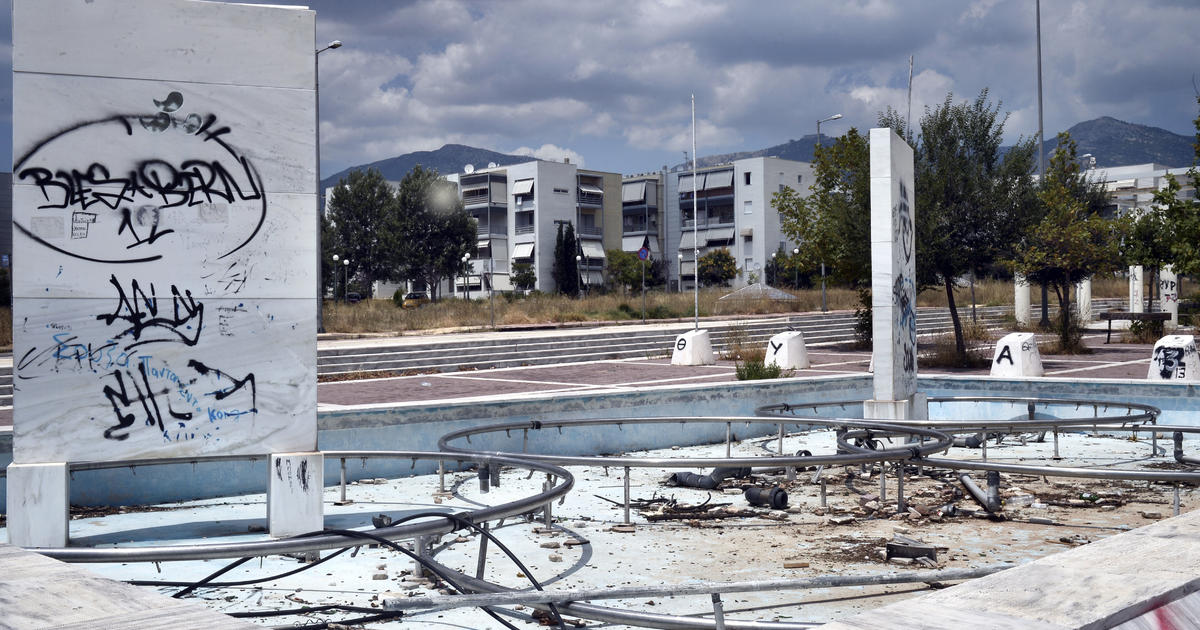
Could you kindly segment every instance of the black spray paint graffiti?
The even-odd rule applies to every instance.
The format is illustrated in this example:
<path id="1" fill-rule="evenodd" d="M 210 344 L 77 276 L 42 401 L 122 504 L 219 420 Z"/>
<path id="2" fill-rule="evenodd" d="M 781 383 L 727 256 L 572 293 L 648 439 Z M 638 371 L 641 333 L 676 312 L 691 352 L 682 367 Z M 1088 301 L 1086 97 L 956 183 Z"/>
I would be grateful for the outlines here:
<path id="1" fill-rule="evenodd" d="M 1153 369 L 1157 369 L 1160 377 L 1164 379 L 1187 379 L 1187 366 L 1184 359 L 1188 350 L 1195 354 L 1195 345 L 1187 347 L 1179 347 L 1159 346 L 1154 349 L 1152 357 Z"/>
<path id="2" fill-rule="evenodd" d="M 894 342 L 903 372 L 903 376 L 906 381 L 915 381 L 916 369 L 916 337 L 917 327 L 915 305 L 915 286 L 913 277 L 904 272 L 913 265 L 914 235 L 908 188 L 902 180 L 899 184 L 899 202 L 893 207 L 894 235 L 895 242 L 899 244 L 902 259 L 900 267 L 901 271 L 894 280 L 892 290 L 892 305 L 895 313 L 897 328 L 894 332 Z"/>
<path id="3" fill-rule="evenodd" d="M 104 438 L 119 441 L 127 439 L 140 414 L 145 426 L 154 428 L 167 441 L 183 441 L 197 438 L 213 439 L 221 427 L 221 422 L 257 412 L 257 395 L 253 373 L 239 379 L 194 360 L 188 361 L 187 368 L 191 373 L 179 374 L 164 364 L 155 366 L 151 356 L 139 355 L 136 366 L 107 374 L 116 381 L 105 385 L 102 392 L 109 402 L 117 419 L 117 424 L 109 427 L 103 432 Z M 245 393 L 240 402 L 249 404 L 236 405 L 228 399 L 239 393 Z"/>
<path id="4" fill-rule="evenodd" d="M 128 295 L 114 274 L 109 281 L 117 290 L 117 306 L 111 313 L 97 315 L 96 319 L 110 325 L 119 320 L 128 324 L 127 328 L 112 336 L 113 339 L 129 338 L 134 341 L 124 348 L 128 350 L 147 344 L 161 342 L 179 342 L 194 347 L 198 342 L 203 326 L 204 305 L 196 301 L 187 289 L 182 295 L 175 285 L 171 286 L 171 311 L 160 316 L 159 300 L 151 283 L 148 296 L 135 280 L 131 281 L 130 290 Z M 148 333 L 144 339 L 143 333 Z"/>
<path id="5" fill-rule="evenodd" d="M 164 101 L 154 100 L 159 111 L 153 115 L 123 114 L 80 123 L 47 137 L 19 159 L 14 167 L 17 183 L 35 186 L 43 197 L 34 220 L 54 217 L 43 211 L 68 210 L 64 223 L 70 225 L 70 245 L 54 245 L 51 238 L 16 220 L 14 228 L 47 248 L 81 260 L 105 263 L 149 262 L 163 257 L 151 246 L 174 230 L 160 228 L 165 210 L 196 206 L 201 217 L 214 215 L 213 205 L 247 201 L 257 215 L 247 235 L 229 234 L 233 241 L 213 254 L 219 260 L 243 248 L 257 236 L 266 219 L 267 200 L 260 176 L 251 161 L 225 140 L 231 128 L 216 126 L 216 115 L 190 114 L 181 120 L 172 115 L 184 102 L 181 94 L 173 91 Z M 83 137 L 91 144 L 120 142 L 129 137 L 135 145 L 146 138 L 136 132 L 139 127 L 147 133 L 160 134 L 172 128 L 195 140 L 191 150 L 216 157 L 187 159 L 174 163 L 154 157 L 132 161 L 129 165 L 112 167 L 93 161 L 77 168 L 44 164 L 50 153 Z M 94 251 L 83 246 L 101 223 L 113 226 L 113 236 L 123 239 L 125 251 Z"/>

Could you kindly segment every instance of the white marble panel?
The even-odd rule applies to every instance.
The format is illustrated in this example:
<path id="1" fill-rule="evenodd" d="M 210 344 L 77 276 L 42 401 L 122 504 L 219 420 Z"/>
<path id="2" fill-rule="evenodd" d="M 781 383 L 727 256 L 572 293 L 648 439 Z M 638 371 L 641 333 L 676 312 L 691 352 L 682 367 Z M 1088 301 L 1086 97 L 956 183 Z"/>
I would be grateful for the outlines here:
<path id="1" fill-rule="evenodd" d="M 1029 326 L 1031 319 L 1031 296 L 1029 283 L 1025 281 L 1023 276 L 1017 273 L 1014 277 L 1014 314 L 1016 322 L 1022 326 Z"/>
<path id="2" fill-rule="evenodd" d="M 1141 312 L 1145 311 L 1143 280 L 1143 270 L 1142 266 L 1138 265 L 1129 267 L 1129 308 L 1130 312 Z"/>
<path id="3" fill-rule="evenodd" d="M 14 127 L 14 184 L 36 184 L 44 181 L 49 204 L 72 200 L 80 210 L 114 204 L 122 198 L 91 193 L 92 189 L 116 186 L 127 189 L 130 204 L 198 203 L 229 202 L 264 192 L 314 193 L 315 189 L 315 91 L 309 90 L 188 83 L 184 81 L 159 81 L 15 73 L 13 115 L 23 123 Z"/>
<path id="4" fill-rule="evenodd" d="M 1166 265 L 1159 273 L 1159 287 L 1160 303 L 1162 310 L 1170 314 L 1170 318 L 1165 325 L 1167 329 L 1172 330 L 1179 327 L 1179 283 L 1177 275 L 1173 270 L 1172 266 Z"/>
<path id="5" fill-rule="evenodd" d="M 1077 310 L 1081 324 L 1085 325 L 1093 320 L 1094 316 L 1092 304 L 1092 280 L 1089 278 L 1082 281 L 1077 285 L 1076 292 L 1076 298 Z"/>
<path id="6" fill-rule="evenodd" d="M 8 542 L 16 546 L 57 548 L 66 547 L 68 540 L 69 498 L 69 471 L 66 463 L 21 464 L 15 463 L 7 466 L 7 526 Z"/>
<path id="7" fill-rule="evenodd" d="M 14 257 L 13 294 L 16 298 L 80 297 L 117 299 L 119 295 L 114 278 L 129 296 L 134 281 L 148 295 L 152 284 L 159 296 L 170 298 L 173 287 L 198 299 L 210 297 L 316 298 L 316 239 L 315 196 L 279 193 L 266 195 L 262 201 L 233 204 L 207 204 L 160 209 L 150 208 L 127 213 L 109 209 L 38 209 L 37 204 L 41 196 L 35 186 L 13 186 Z"/>
<path id="8" fill-rule="evenodd" d="M 270 458 L 267 500 L 267 517 L 269 534 L 274 537 L 290 537 L 323 529 L 323 455 L 319 452 L 274 453 Z"/>
<path id="9" fill-rule="evenodd" d="M 806 369 L 810 367 L 810 363 L 807 353 L 803 331 L 786 331 L 775 335 L 770 338 L 767 345 L 765 363 L 769 365 L 777 365 L 784 369 Z"/>
<path id="10" fill-rule="evenodd" d="M 872 289 L 873 318 L 874 394 L 876 400 L 908 400 L 916 391 L 916 364 L 915 209 L 913 150 L 898 136 L 888 128 L 870 130 Z"/>
<path id="11" fill-rule="evenodd" d="M 1159 339 L 1154 346 L 1148 373 L 1148 380 L 1178 382 L 1200 382 L 1200 360 L 1194 338 L 1190 335 L 1168 335 Z"/>
<path id="12" fill-rule="evenodd" d="M 1010 333 L 998 341 L 994 352 L 989 375 L 997 377 L 1019 377 L 1042 376 L 1044 372 L 1035 335 L 1031 333 Z"/>
<path id="13" fill-rule="evenodd" d="M 184 74 L 197 82 L 312 89 L 314 81 L 315 12 L 303 8 L 179 0 L 13 0 L 13 70 L 45 73 L 161 79 L 174 79 Z"/>
<path id="14" fill-rule="evenodd" d="M 705 330 L 692 330 L 677 336 L 673 348 L 671 365 L 711 365 L 715 363 L 715 357 L 711 344 L 709 332 Z"/>
<path id="15" fill-rule="evenodd" d="M 14 311 L 14 459 L 20 463 L 56 461 L 117 460 L 147 457 L 310 451 L 316 446 L 315 299 L 237 299 L 159 302 L 157 312 L 149 311 L 144 301 L 131 299 L 118 308 L 113 300 L 18 299 Z"/>

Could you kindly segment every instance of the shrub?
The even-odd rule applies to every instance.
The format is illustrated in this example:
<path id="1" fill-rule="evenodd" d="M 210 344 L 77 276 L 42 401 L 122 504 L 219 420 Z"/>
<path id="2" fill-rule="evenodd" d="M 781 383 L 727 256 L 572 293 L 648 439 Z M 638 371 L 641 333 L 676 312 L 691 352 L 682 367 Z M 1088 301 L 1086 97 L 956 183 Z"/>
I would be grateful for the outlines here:
<path id="1" fill-rule="evenodd" d="M 776 364 L 765 364 L 762 359 L 753 359 L 736 363 L 736 376 L 738 380 L 753 380 L 772 379 L 781 377 L 784 374 L 782 368 Z"/>

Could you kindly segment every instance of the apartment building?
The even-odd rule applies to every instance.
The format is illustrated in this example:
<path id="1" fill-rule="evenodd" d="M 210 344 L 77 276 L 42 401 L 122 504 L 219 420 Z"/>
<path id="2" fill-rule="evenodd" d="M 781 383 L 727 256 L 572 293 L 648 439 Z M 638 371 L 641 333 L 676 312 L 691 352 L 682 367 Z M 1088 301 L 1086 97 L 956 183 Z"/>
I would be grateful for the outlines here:
<path id="1" fill-rule="evenodd" d="M 515 289 L 512 278 L 514 264 L 530 264 L 536 276 L 536 290 L 555 291 L 553 254 L 559 225 L 572 224 L 577 237 L 577 270 L 585 287 L 603 285 L 607 250 L 621 247 L 621 174 L 581 169 L 567 161 L 555 162 L 538 160 L 514 165 L 474 169 L 446 177 L 458 184 L 464 207 L 477 221 L 477 247 L 469 265 L 469 273 L 452 281 L 449 293 L 459 295 L 487 295 L 489 291 L 510 291 Z"/>
<path id="2" fill-rule="evenodd" d="M 652 261 L 663 258 L 662 232 L 659 227 L 664 224 L 662 213 L 664 209 L 663 198 L 663 185 L 664 173 L 650 173 L 624 177 L 622 183 L 621 204 L 621 251 L 635 253 L 645 245 L 649 250 Z"/>
<path id="3" fill-rule="evenodd" d="M 668 263 L 668 287 L 688 290 L 694 286 L 696 271 L 696 249 L 701 257 L 715 249 L 726 248 L 737 262 L 739 274 L 732 284 L 736 287 L 745 286 L 756 276 L 760 281 L 770 257 L 780 246 L 787 250 L 793 245 L 782 233 L 779 215 L 771 205 L 772 195 L 787 186 L 806 197 L 813 178 L 812 164 L 771 157 L 756 157 L 701 169 L 694 173 L 682 170 L 664 174 L 665 229 Z"/>
<path id="4" fill-rule="evenodd" d="M 1102 183 L 1112 204 L 1111 209 L 1115 216 L 1122 216 L 1132 213 L 1136 213 L 1152 205 L 1154 194 L 1167 186 L 1167 176 L 1172 174 L 1181 186 L 1178 196 L 1183 199 L 1195 199 L 1196 192 L 1187 176 L 1188 168 L 1174 168 L 1152 163 L 1114 167 L 1089 168 L 1085 173 L 1090 181 Z"/>

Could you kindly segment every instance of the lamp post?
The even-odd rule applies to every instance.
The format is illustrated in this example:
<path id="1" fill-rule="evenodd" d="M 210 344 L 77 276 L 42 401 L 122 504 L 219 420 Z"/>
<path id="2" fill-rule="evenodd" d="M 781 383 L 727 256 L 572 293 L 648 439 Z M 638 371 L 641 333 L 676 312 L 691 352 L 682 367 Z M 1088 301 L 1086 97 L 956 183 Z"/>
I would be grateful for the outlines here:
<path id="1" fill-rule="evenodd" d="M 470 288 L 469 283 L 470 271 L 469 262 L 471 258 L 471 254 L 469 252 L 463 255 L 462 260 L 464 264 L 464 284 L 466 295 L 466 300 L 470 301 Z"/>
<path id="2" fill-rule="evenodd" d="M 575 257 L 577 268 L 577 275 L 580 279 L 581 284 L 578 288 L 578 294 L 581 298 L 583 294 L 583 289 L 582 282 L 583 278 L 581 266 L 582 256 L 577 254 Z"/>
<path id="3" fill-rule="evenodd" d="M 336 254 L 332 255 L 332 260 L 335 264 L 334 268 L 335 280 L 336 283 L 336 263 L 341 262 L 344 269 L 344 276 L 342 298 L 346 298 L 348 291 L 348 266 L 350 263 L 350 259 L 340 259 L 339 255 Z M 337 299 L 335 291 L 335 300 Z"/>
<path id="4" fill-rule="evenodd" d="M 828 122 L 834 120 L 842 118 L 842 114 L 838 113 L 826 118 L 818 120 L 816 124 L 817 130 L 817 145 L 822 147 L 821 138 L 820 125 L 824 122 Z"/>
<path id="5" fill-rule="evenodd" d="M 494 294 L 495 290 L 494 285 L 494 258 L 489 257 L 489 265 L 488 284 L 489 300 L 490 322 L 492 328 L 495 329 L 494 314 Z"/>
<path id="6" fill-rule="evenodd" d="M 694 280 L 694 330 L 698 330 L 698 304 L 699 270 L 698 220 L 697 175 L 696 131 L 695 114 L 695 99 L 693 93 L 691 99 L 692 127 L 692 175 L 693 193 L 692 197 L 693 205 L 693 228 Z"/>
<path id="7" fill-rule="evenodd" d="M 795 270 L 794 277 L 794 287 L 797 291 L 799 289 L 798 278 L 799 266 L 794 258 L 792 262 Z M 800 250 L 798 248 L 794 248 L 793 253 L 794 256 L 798 256 Z"/>
<path id="8" fill-rule="evenodd" d="M 682 268 L 683 254 L 679 253 L 677 256 L 678 261 L 679 281 L 678 290 L 682 293 Z"/>
<path id="9" fill-rule="evenodd" d="M 320 209 L 320 197 L 321 193 L 320 178 L 320 142 L 319 125 L 320 121 L 319 104 L 319 54 L 327 50 L 339 48 L 343 43 L 339 40 L 333 40 L 324 47 L 316 50 L 314 54 L 314 88 L 315 110 L 315 164 L 314 168 L 316 184 L 315 189 L 317 208 Z M 321 212 L 316 212 L 316 217 L 316 268 L 317 298 L 317 332 L 324 332 L 323 319 L 323 284 L 321 276 Z"/>
<path id="10" fill-rule="evenodd" d="M 772 252 L 771 257 L 771 262 L 768 270 L 774 272 L 777 277 L 778 272 L 777 261 L 777 252 Z M 768 285 L 772 285 L 772 277 L 767 278 Z M 778 278 L 775 278 L 776 283 Z"/>
<path id="11" fill-rule="evenodd" d="M 825 264 L 822 260 L 820 268 L 821 270 L 821 301 L 822 313 L 827 312 L 826 287 L 826 279 Z"/>

